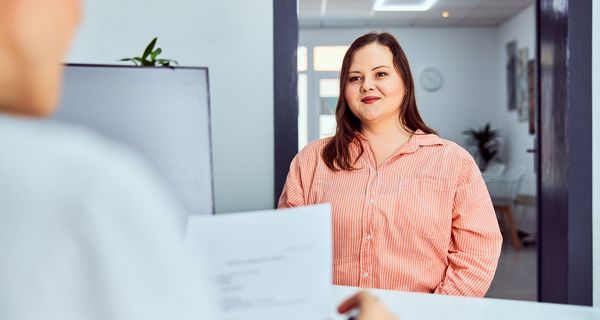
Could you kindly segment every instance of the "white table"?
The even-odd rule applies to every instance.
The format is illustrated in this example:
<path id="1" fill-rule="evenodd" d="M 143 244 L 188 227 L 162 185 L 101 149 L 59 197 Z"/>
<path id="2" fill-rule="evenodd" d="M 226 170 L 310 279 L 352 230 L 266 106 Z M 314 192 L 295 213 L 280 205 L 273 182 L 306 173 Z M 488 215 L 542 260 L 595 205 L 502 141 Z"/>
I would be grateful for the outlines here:
<path id="1" fill-rule="evenodd" d="M 400 320 L 441 320 L 446 319 L 469 320 L 504 320 L 509 319 L 542 320 L 587 320 L 600 319 L 600 309 L 589 307 L 544 303 L 486 298 L 473 298 L 402 292 L 394 291 L 369 289 L 368 291 L 380 298 L 393 313 L 399 316 Z M 340 302 L 358 291 L 360 289 L 352 287 L 334 286 L 334 301 Z"/>

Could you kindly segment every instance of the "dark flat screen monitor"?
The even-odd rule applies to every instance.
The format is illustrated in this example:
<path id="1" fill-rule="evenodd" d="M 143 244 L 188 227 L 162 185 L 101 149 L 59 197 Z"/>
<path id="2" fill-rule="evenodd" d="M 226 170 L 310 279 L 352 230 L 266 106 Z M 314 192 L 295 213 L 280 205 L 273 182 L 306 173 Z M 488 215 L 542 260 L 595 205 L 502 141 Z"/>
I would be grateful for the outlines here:
<path id="1" fill-rule="evenodd" d="M 147 160 L 170 187 L 189 214 L 214 214 L 214 204 L 211 152 L 208 68 L 177 67 L 173 68 L 100 65 L 66 65 L 62 100 L 56 113 L 51 120 L 65 122 L 87 127 L 108 138 L 126 145 L 135 150 Z"/>

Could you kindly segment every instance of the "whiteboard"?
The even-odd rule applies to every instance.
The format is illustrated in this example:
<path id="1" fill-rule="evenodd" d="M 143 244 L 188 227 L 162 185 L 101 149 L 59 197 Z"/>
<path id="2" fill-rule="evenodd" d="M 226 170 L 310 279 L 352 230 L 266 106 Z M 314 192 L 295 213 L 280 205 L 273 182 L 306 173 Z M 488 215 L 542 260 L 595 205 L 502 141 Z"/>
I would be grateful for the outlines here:
<path id="1" fill-rule="evenodd" d="M 126 145 L 130 147 L 146 158 L 172 190 L 189 214 L 214 214 L 214 205 L 211 150 L 208 69 L 181 67 L 170 68 L 99 65 L 66 65 L 62 99 L 52 120 L 85 126 L 108 138 Z"/>

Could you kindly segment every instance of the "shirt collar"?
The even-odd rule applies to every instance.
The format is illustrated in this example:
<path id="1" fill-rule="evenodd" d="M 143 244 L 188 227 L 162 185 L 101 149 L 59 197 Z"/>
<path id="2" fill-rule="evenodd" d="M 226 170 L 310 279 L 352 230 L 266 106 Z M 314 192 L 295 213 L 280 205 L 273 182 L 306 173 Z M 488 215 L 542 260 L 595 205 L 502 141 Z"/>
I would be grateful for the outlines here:
<path id="1" fill-rule="evenodd" d="M 437 135 L 435 134 L 428 134 L 424 133 L 421 129 L 417 129 L 413 134 L 409 140 L 407 144 L 416 147 L 421 146 L 442 145 L 446 145 L 446 142 Z M 365 142 L 369 140 L 361 133 L 357 131 L 355 136 L 360 140 Z"/>
<path id="2" fill-rule="evenodd" d="M 423 146 L 442 145 L 446 145 L 446 142 L 437 135 L 435 134 L 428 134 L 424 133 L 421 129 L 417 129 L 411 137 L 411 138 L 408 143 L 412 143 L 418 146 Z"/>

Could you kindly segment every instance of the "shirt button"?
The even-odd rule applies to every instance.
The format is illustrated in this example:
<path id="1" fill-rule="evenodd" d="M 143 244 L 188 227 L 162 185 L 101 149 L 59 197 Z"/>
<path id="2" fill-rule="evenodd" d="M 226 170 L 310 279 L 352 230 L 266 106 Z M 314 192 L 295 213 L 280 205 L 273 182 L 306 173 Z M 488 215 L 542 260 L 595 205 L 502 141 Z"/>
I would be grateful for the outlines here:
<path id="1" fill-rule="evenodd" d="M 363 275 L 364 278 L 368 278 L 368 272 L 365 272 Z"/>
<path id="2" fill-rule="evenodd" d="M 373 239 L 372 238 L 372 236 L 371 235 L 367 235 L 366 239 L 369 240 Z"/>
<path id="3" fill-rule="evenodd" d="M 370 199 L 369 202 L 371 204 L 372 204 L 376 201 L 374 199 Z"/>
<path id="4" fill-rule="evenodd" d="M 378 172 L 376 170 L 374 173 L 375 176 L 378 176 Z"/>

